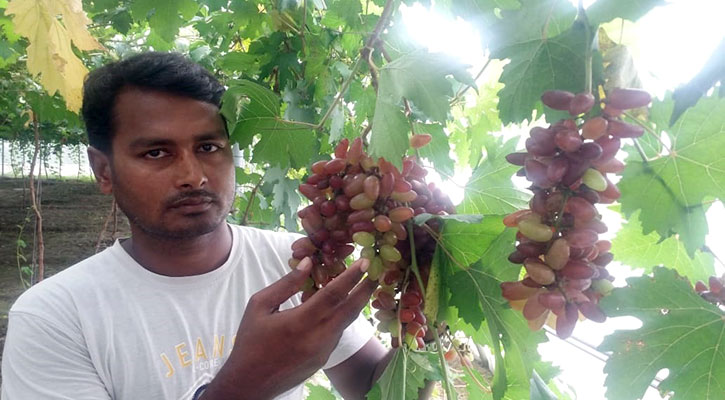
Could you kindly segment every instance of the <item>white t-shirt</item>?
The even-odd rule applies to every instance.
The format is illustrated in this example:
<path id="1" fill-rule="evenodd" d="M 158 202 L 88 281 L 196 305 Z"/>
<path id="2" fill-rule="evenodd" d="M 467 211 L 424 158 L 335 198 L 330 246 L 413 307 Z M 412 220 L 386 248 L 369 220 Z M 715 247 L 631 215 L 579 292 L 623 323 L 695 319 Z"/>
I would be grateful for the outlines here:
<path id="1" fill-rule="evenodd" d="M 249 297 L 288 273 L 287 261 L 291 254 L 290 245 L 299 236 L 232 225 L 233 243 L 229 259 L 220 267 L 206 274 L 186 277 L 167 277 L 150 272 L 133 260 L 117 241 L 113 246 L 36 285 L 20 296 L 9 312 L 9 323 L 2 363 L 2 400 L 55 399 L 176 399 L 191 400 L 201 386 L 211 381 L 227 358 Z M 360 316 L 345 332 L 324 367 L 330 368 L 352 356 L 373 336 L 372 326 Z M 276 399 L 301 400 L 304 387 L 299 385 Z M 301 304 L 297 294 L 281 307 L 288 308 Z"/>

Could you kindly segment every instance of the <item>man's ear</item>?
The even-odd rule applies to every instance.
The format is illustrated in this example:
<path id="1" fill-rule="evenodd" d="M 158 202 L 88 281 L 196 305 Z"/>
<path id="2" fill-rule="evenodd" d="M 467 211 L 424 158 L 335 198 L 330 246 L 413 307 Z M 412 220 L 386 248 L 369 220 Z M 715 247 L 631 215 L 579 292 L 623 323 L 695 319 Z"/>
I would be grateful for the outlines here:
<path id="1" fill-rule="evenodd" d="M 105 194 L 112 194 L 111 165 L 111 161 L 109 156 L 103 152 L 91 146 L 87 147 L 87 153 L 90 165 L 94 173 L 96 180 L 98 183 L 101 191 Z"/>

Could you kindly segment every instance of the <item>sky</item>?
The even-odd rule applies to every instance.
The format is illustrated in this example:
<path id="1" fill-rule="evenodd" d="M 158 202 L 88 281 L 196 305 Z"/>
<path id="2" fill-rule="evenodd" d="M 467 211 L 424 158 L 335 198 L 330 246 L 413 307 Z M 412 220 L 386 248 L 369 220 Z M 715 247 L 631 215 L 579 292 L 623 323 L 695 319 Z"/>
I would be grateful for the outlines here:
<path id="1" fill-rule="evenodd" d="M 725 24 L 721 23 L 725 11 L 725 0 L 671 0 L 665 5 L 652 10 L 635 24 L 618 22 L 606 26 L 611 38 L 628 46 L 645 89 L 659 97 L 689 81 L 702 67 L 725 34 Z M 610 319 L 604 325 L 587 321 L 578 324 L 572 340 L 564 341 L 549 333 L 549 342 L 538 347 L 543 359 L 553 362 L 563 370 L 558 379 L 575 392 L 578 399 L 604 399 L 604 355 L 593 350 L 605 336 L 617 329 L 635 329 L 642 324 L 632 317 Z M 461 20 L 447 19 L 432 13 L 419 4 L 403 10 L 403 19 L 411 36 L 434 52 L 444 52 L 472 66 L 471 72 L 475 74 L 485 61 L 478 34 L 470 25 Z M 718 201 L 709 208 L 707 215 L 710 231 L 707 237 L 707 245 L 725 261 L 725 226 L 717 221 L 725 221 L 725 207 Z M 470 171 L 463 171 L 453 178 L 459 185 L 441 182 L 453 199 L 460 201 L 464 195 L 460 184 L 465 184 Z M 615 285 L 623 286 L 627 276 L 641 275 L 642 271 L 633 270 L 616 262 L 610 265 L 610 272 L 618 278 Z M 610 212 L 605 215 L 605 220 L 610 229 L 609 235 L 613 237 L 622 222 L 618 214 Z M 650 388 L 644 396 L 645 400 L 655 400 L 661 398 L 655 389 Z M 717 274 L 724 274 L 725 268 L 716 262 Z M 480 84 L 487 79 L 496 79 L 496 74 L 482 77 Z M 587 0 L 584 5 L 588 8 L 595 0 Z M 661 371 L 659 378 L 666 377 L 666 371 Z M 520 135 L 521 128 L 513 129 Z"/>

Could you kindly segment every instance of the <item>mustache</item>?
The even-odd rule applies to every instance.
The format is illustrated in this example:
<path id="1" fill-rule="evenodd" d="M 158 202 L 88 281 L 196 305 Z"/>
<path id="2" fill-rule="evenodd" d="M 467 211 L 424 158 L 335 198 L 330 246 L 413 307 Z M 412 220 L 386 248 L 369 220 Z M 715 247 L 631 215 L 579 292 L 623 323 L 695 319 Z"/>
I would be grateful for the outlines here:
<path id="1" fill-rule="evenodd" d="M 211 202 L 218 203 L 219 198 L 217 194 L 206 190 L 200 189 L 179 193 L 166 201 L 166 205 L 169 207 L 173 207 L 178 205 L 183 202 L 190 199 L 197 199 L 202 198 Z"/>

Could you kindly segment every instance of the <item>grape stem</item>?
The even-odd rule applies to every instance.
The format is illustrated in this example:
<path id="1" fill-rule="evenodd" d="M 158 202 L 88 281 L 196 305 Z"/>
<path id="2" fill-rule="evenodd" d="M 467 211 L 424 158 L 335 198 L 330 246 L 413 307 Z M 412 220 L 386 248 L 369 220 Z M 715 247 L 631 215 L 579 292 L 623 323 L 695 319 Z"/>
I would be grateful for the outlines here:
<path id="1" fill-rule="evenodd" d="M 593 85 L 592 70 L 592 62 L 593 54 L 592 47 L 593 37 L 590 26 L 583 4 L 583 0 L 579 0 L 576 20 L 583 23 L 585 31 L 586 48 L 585 53 L 585 92 L 591 94 Z"/>
<path id="2" fill-rule="evenodd" d="M 411 255 L 411 267 L 408 271 L 412 270 L 416 278 L 419 285 L 422 296 L 426 299 L 426 288 L 421 277 L 419 269 L 417 262 L 417 257 L 415 251 L 415 244 L 413 232 L 413 223 L 411 218 L 408 222 L 407 226 Z"/>
<path id="3" fill-rule="evenodd" d="M 660 135 L 658 135 L 656 131 L 646 124 L 641 121 L 630 113 L 625 111 L 623 114 L 629 119 L 630 119 L 649 133 L 654 136 L 657 140 L 668 153 L 672 156 L 678 155 L 670 149 L 663 141 Z"/>
<path id="4" fill-rule="evenodd" d="M 240 223 L 242 225 L 248 225 L 248 219 L 251 209 L 252 204 L 253 204 L 256 193 L 264 180 L 264 176 L 262 176 L 254 187 L 250 193 L 249 200 Z"/>
<path id="5" fill-rule="evenodd" d="M 461 98 L 468 90 L 472 88 L 472 85 L 466 85 L 466 87 L 465 87 L 459 91 L 449 103 L 454 104 L 458 102 Z M 474 78 L 473 82 L 476 82 L 487 68 L 491 62 L 493 60 L 489 57 L 481 69 Z"/>
<path id="6" fill-rule="evenodd" d="M 438 326 L 435 325 L 435 321 L 430 323 L 434 336 L 441 365 L 442 374 L 443 374 L 444 385 L 446 392 L 446 397 L 450 400 L 457 398 L 453 394 L 451 384 L 449 380 L 447 366 L 444 353 L 442 344 L 438 330 Z"/>
<path id="7" fill-rule="evenodd" d="M 388 25 L 396 4 L 396 0 L 387 0 L 382 13 L 372 33 L 367 40 L 366 43 L 352 68 L 348 77 L 343 83 L 341 89 L 320 121 L 315 127 L 316 131 L 322 129 L 326 121 L 331 115 L 334 109 L 341 100 L 355 76 L 355 75 L 363 60 L 367 60 L 370 56 L 375 44 L 384 30 Z"/>
<path id="8" fill-rule="evenodd" d="M 473 381 L 479 388 L 487 393 L 491 393 L 491 389 L 479 381 L 474 374 L 472 369 L 469 365 L 462 361 L 461 362 L 462 367 L 468 372 L 470 377 Z M 464 356 L 453 343 L 451 347 L 455 350 L 455 351 L 459 358 L 459 359 L 463 360 Z M 445 332 L 452 344 L 453 340 L 451 337 L 449 332 Z"/>

